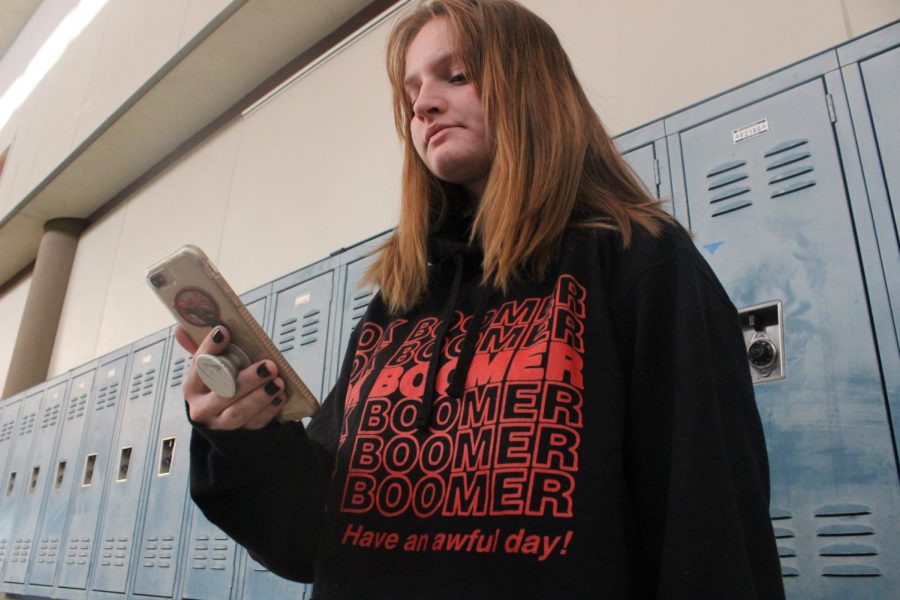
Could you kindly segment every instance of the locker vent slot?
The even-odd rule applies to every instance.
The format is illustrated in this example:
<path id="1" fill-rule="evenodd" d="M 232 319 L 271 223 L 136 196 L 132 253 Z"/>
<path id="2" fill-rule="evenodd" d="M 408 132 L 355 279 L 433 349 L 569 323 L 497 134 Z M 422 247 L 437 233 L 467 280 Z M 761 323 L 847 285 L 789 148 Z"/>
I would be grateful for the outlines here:
<path id="1" fill-rule="evenodd" d="M 874 535 L 874 529 L 866 525 L 854 524 L 834 524 L 822 527 L 817 530 L 817 536 L 822 537 L 864 536 Z"/>
<path id="2" fill-rule="evenodd" d="M 708 188 L 710 191 L 731 185 L 732 184 L 747 179 L 749 176 L 745 173 L 733 173 L 710 183 Z"/>
<path id="3" fill-rule="evenodd" d="M 853 543 L 847 543 L 845 544 L 833 544 L 820 548 L 819 555 L 822 556 L 874 556 L 878 554 L 876 547 L 863 544 Z"/>
<path id="4" fill-rule="evenodd" d="M 14 470 L 9 476 L 8 483 L 6 491 L 6 496 L 11 496 L 14 490 L 17 474 Z"/>
<path id="5" fill-rule="evenodd" d="M 70 400 L 66 418 L 69 421 L 84 416 L 88 396 L 86 392 L 77 396 L 73 396 Z"/>
<path id="6" fill-rule="evenodd" d="M 769 165 L 766 169 L 768 171 L 772 171 L 787 165 L 802 161 L 811 156 L 810 152 L 801 152 L 784 156 Z"/>
<path id="7" fill-rule="evenodd" d="M 64 460 L 59 461 L 55 479 L 54 487 L 57 491 L 61 488 L 64 480 L 65 471 L 66 467 L 66 461 Z"/>
<path id="8" fill-rule="evenodd" d="M 732 202 L 720 206 L 712 213 L 712 217 L 718 217 L 747 207 L 752 205 L 752 202 L 748 200 L 740 200 Z"/>
<path id="9" fill-rule="evenodd" d="M 773 177 L 769 180 L 769 184 L 773 185 L 811 172 L 815 169 L 811 166 L 807 166 L 790 169 L 785 171 L 780 174 Z"/>
<path id="10" fill-rule="evenodd" d="M 185 356 L 175 361 L 172 368 L 172 376 L 170 382 L 170 387 L 177 387 L 181 385 L 185 372 L 186 367 L 188 360 Z"/>
<path id="11" fill-rule="evenodd" d="M 715 177 L 724 173 L 732 170 L 746 165 L 746 161 L 742 160 L 737 160 L 724 163 L 715 167 L 707 173 L 707 178 Z"/>
<path id="12" fill-rule="evenodd" d="M 97 454 L 91 454 L 86 457 L 85 466 L 82 484 L 84 486 L 90 486 L 92 482 L 96 460 Z"/>
<path id="13" fill-rule="evenodd" d="M 808 139 L 796 139 L 781 143 L 767 151 L 764 155 L 767 158 L 787 151 L 808 144 Z"/>
<path id="14" fill-rule="evenodd" d="M 135 400 L 142 396 L 146 396 L 152 394 L 154 388 L 156 377 L 156 370 L 151 368 L 133 377 L 129 395 L 129 400 Z"/>
<path id="15" fill-rule="evenodd" d="M 128 473 L 132 451 L 132 447 L 123 447 L 120 453 L 119 466 L 118 468 L 116 482 L 122 482 L 126 481 L 128 477 Z"/>
<path id="16" fill-rule="evenodd" d="M 797 555 L 796 550 L 792 548 L 779 546 L 777 548 L 778 554 L 780 558 L 789 557 L 796 557 Z"/>
<path id="17" fill-rule="evenodd" d="M 866 565 L 846 564 L 840 565 L 832 565 L 828 566 L 823 569 L 822 575 L 826 577 L 877 577 L 881 576 L 880 570 L 876 567 Z"/>
<path id="18" fill-rule="evenodd" d="M 96 403 L 95 410 L 98 411 L 108 408 L 114 407 L 118 396 L 119 386 L 118 382 L 114 382 L 99 388 Z"/>
<path id="19" fill-rule="evenodd" d="M 780 527 L 774 527 L 774 534 L 776 539 L 784 539 L 796 537 L 794 533 L 791 529 Z"/>
<path id="20" fill-rule="evenodd" d="M 172 462 L 174 454 L 176 437 L 170 437 L 162 440 L 158 473 L 159 476 L 168 475 L 171 471 Z"/>
<path id="21" fill-rule="evenodd" d="M 34 466 L 32 472 L 31 479 L 29 485 L 28 493 L 33 495 L 36 489 L 40 471 L 40 466 Z"/>
<path id="22" fill-rule="evenodd" d="M 805 189 L 812 187 L 817 184 L 815 181 L 799 181 L 772 192 L 771 196 L 773 199 L 779 197 L 787 195 Z"/>
<path id="23" fill-rule="evenodd" d="M 751 187 L 745 186 L 742 186 L 727 190 L 714 196 L 710 200 L 710 204 L 714 204 L 731 198 L 749 193 Z"/>
<path id="24" fill-rule="evenodd" d="M 19 433 L 19 437 L 22 437 L 28 435 L 33 432 L 36 419 L 36 413 L 32 413 L 22 417 L 20 420 Z"/>
<path id="25" fill-rule="evenodd" d="M 867 505 L 848 503 L 842 504 L 834 504 L 821 507 L 815 510 L 814 517 L 831 517 L 854 516 L 858 516 L 871 514 L 871 510 Z"/>
<path id="26" fill-rule="evenodd" d="M 296 336 L 296 324 L 298 320 L 296 317 L 291 317 L 281 322 L 277 342 L 279 351 L 286 352 L 293 349 Z"/>
<path id="27" fill-rule="evenodd" d="M 61 407 L 59 401 L 51 406 L 48 406 L 43 410 L 41 422 L 41 428 L 44 429 L 52 427 L 55 427 L 59 420 L 60 410 Z"/>

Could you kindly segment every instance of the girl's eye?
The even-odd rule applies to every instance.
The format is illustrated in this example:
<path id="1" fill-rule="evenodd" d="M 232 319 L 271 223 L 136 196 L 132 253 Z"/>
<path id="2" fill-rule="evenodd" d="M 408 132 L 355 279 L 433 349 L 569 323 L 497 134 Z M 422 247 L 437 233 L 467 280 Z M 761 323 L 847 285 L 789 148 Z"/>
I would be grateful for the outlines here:
<path id="1" fill-rule="evenodd" d="M 454 75 L 448 80 L 452 83 L 465 83 L 468 81 L 466 75 L 461 73 L 459 74 Z"/>

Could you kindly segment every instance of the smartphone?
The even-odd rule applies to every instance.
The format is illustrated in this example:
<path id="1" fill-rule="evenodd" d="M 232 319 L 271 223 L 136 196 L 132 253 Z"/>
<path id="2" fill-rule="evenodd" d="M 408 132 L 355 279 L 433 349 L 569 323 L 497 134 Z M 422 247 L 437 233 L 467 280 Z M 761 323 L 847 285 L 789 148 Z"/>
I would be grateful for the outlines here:
<path id="1" fill-rule="evenodd" d="M 148 269 L 146 275 L 148 283 L 195 343 L 199 345 L 214 327 L 225 325 L 231 334 L 231 344 L 242 350 L 251 363 L 270 358 L 277 366 L 279 375 L 285 383 L 285 407 L 278 417 L 281 422 L 296 420 L 313 414 L 320 408 L 316 398 L 280 352 L 203 251 L 196 246 L 186 245 Z"/>

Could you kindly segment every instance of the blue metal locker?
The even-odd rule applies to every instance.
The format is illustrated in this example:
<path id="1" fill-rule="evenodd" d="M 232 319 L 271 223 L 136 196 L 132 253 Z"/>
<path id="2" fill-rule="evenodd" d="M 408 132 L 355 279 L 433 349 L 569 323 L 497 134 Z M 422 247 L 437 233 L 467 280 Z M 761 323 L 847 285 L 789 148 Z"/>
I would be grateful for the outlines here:
<path id="1" fill-rule="evenodd" d="M 187 549 L 180 562 L 186 567 L 181 594 L 182 598 L 194 600 L 224 600 L 235 596 L 234 578 L 236 574 L 242 572 L 238 567 L 240 558 L 237 552 L 237 544 L 216 526 L 209 522 L 198 508 L 190 502 L 189 518 L 190 530 Z M 243 294 L 241 298 L 254 318 L 266 329 L 270 311 L 270 297 L 273 285 L 269 284 Z"/>
<path id="2" fill-rule="evenodd" d="M 807 74 L 824 74 L 837 68 L 834 53 L 826 53 L 759 82 L 687 110 L 666 120 L 670 149 L 676 148 L 672 171 L 682 178 L 674 188 L 686 204 L 695 241 L 739 309 L 753 306 L 759 325 L 781 336 L 782 371 L 756 371 L 756 397 L 766 430 L 772 473 L 772 514 L 788 595 L 797 598 L 889 598 L 900 586 L 896 557 L 900 551 L 900 492 L 877 350 L 867 305 L 866 289 L 842 169 L 842 157 L 836 141 L 836 97 L 843 98 L 841 89 L 826 89 L 825 78 Z"/>
<path id="3" fill-rule="evenodd" d="M 179 559 L 183 536 L 188 482 L 190 424 L 186 417 L 181 384 L 190 361 L 190 355 L 172 339 L 162 403 L 162 412 L 155 441 L 151 447 L 149 476 L 150 482 L 141 538 L 141 546 L 134 580 L 133 593 L 137 596 L 174 597 L 179 570 L 188 561 Z"/>
<path id="4" fill-rule="evenodd" d="M 4 573 L 2 590 L 9 593 L 22 593 L 28 566 L 32 554 L 34 537 L 39 517 L 45 505 L 49 483 L 53 477 L 53 467 L 52 460 L 55 453 L 61 419 L 71 375 L 68 374 L 47 383 L 36 431 L 31 462 L 31 471 L 36 475 L 33 489 L 27 495 L 17 515 L 13 535 L 13 556 Z"/>
<path id="5" fill-rule="evenodd" d="M 321 400 L 324 380 L 330 328 L 334 271 L 335 260 L 326 260 L 273 282 L 272 324 L 267 329 L 274 332 L 272 338 L 278 348 L 314 394 Z M 305 585 L 277 577 L 242 550 L 240 554 L 241 585 L 238 592 L 244 600 L 286 598 L 302 598 L 307 590 Z"/>
<path id="6" fill-rule="evenodd" d="M 663 201 L 663 208 L 681 221 L 686 224 L 686 211 L 682 210 L 678 211 L 673 205 L 668 153 L 665 136 L 665 129 L 662 121 L 657 121 L 617 136 L 614 140 L 619 151 L 652 196 Z"/>
<path id="7" fill-rule="evenodd" d="M 73 373 L 72 382 L 68 391 L 57 447 L 49 466 L 53 483 L 48 488 L 46 501 L 35 535 L 37 547 L 31 554 L 27 578 L 26 593 L 38 596 L 47 596 L 51 594 L 62 548 L 69 511 L 69 504 L 75 485 L 77 466 L 80 456 L 81 443 L 85 426 L 90 416 L 88 405 L 96 372 L 96 363 L 91 363 Z"/>
<path id="8" fill-rule="evenodd" d="M 76 484 L 71 500 L 71 512 L 68 526 L 61 549 L 63 556 L 56 579 L 57 595 L 64 598 L 79 598 L 84 596 L 91 568 L 91 559 L 96 543 L 97 527 L 103 510 L 107 479 L 113 458 L 111 444 L 115 436 L 122 397 L 126 394 L 125 379 L 128 370 L 130 354 L 128 347 L 105 359 L 100 359 L 89 406 L 90 418 L 86 425 L 82 449 L 74 465 Z"/>
<path id="9" fill-rule="evenodd" d="M 145 475 L 150 437 L 154 433 L 156 411 L 167 343 L 167 331 L 162 331 L 137 342 L 133 346 L 129 372 L 126 380 L 127 394 L 121 403 L 121 422 L 108 469 L 107 488 L 99 531 L 99 544 L 95 546 L 90 588 L 92 598 L 103 598 L 106 591 L 121 595 L 126 592 L 127 579 L 135 552 L 133 541 L 145 495 Z"/>
<path id="10" fill-rule="evenodd" d="M 900 244 L 898 240 L 898 221 L 900 214 L 900 114 L 896 107 L 900 89 L 900 21 L 838 48 L 842 80 L 847 89 L 848 102 L 868 200 L 868 211 L 855 216 L 858 224 L 865 223 L 874 231 L 869 246 L 860 246 L 864 267 L 872 276 L 867 279 L 874 323 L 883 365 L 882 369 L 891 412 L 895 443 L 900 439 L 900 325 Z"/>
<path id="11" fill-rule="evenodd" d="M 4 571 L 7 563 L 13 558 L 13 530 L 18 510 L 23 500 L 26 489 L 31 489 L 31 474 L 28 468 L 36 420 L 44 390 L 40 387 L 26 392 L 14 402 L 18 416 L 12 429 L 4 422 L 4 428 L 9 432 L 2 436 L 8 438 L 9 450 L 5 457 L 6 467 L 5 486 L 0 507 L 0 574 Z"/>
<path id="12" fill-rule="evenodd" d="M 377 287 L 362 285 L 361 280 L 370 265 L 374 262 L 376 250 L 385 242 L 393 231 L 387 231 L 350 248 L 340 254 L 340 274 L 335 315 L 338 320 L 335 329 L 337 333 L 336 342 L 331 353 L 332 366 L 326 388 L 330 390 L 334 385 L 352 333 L 354 329 L 364 315 L 370 302 L 377 292 Z"/>

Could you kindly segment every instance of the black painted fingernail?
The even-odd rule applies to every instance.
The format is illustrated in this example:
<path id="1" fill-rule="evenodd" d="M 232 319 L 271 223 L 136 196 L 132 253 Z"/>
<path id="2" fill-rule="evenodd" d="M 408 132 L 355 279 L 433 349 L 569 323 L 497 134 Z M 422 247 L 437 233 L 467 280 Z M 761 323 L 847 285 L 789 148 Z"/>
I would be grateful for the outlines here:
<path id="1" fill-rule="evenodd" d="M 224 338 L 224 335 L 221 330 L 222 329 L 216 328 L 214 332 L 212 337 L 212 341 L 217 344 L 222 342 Z"/>
<path id="2" fill-rule="evenodd" d="M 266 385 L 264 389 L 267 394 L 273 396 L 279 393 L 280 389 L 274 381 L 269 381 Z"/>
<path id="3" fill-rule="evenodd" d="M 275 397 L 271 402 L 271 404 L 277 406 L 281 404 L 283 400 L 281 397 Z"/>
<path id="4" fill-rule="evenodd" d="M 257 375 L 261 378 L 266 378 L 270 376 L 270 372 L 264 362 L 258 366 L 256 371 Z"/>

